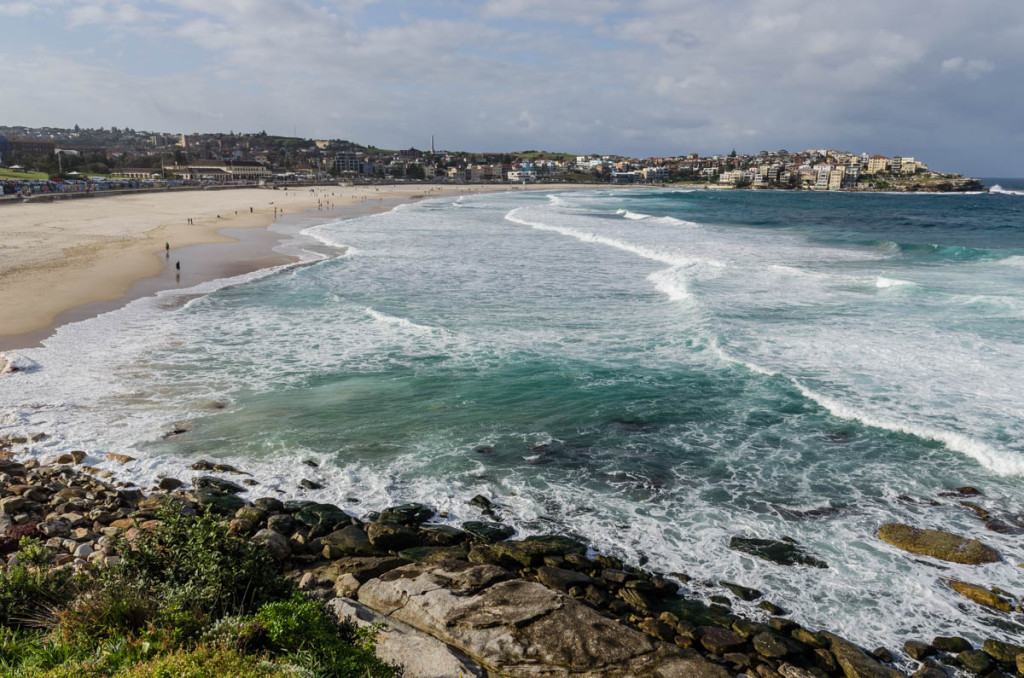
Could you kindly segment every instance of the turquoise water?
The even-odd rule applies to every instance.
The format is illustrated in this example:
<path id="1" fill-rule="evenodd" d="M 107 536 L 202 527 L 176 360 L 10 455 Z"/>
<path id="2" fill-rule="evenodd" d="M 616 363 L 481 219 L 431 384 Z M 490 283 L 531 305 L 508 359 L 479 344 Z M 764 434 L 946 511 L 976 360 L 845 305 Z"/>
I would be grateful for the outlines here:
<path id="1" fill-rule="evenodd" d="M 597 549 L 702 580 L 728 579 L 763 589 L 804 624 L 830 628 L 872 647 L 941 634 L 1013 636 L 1015 617 L 987 615 L 943 586 L 945 576 L 1022 592 L 1020 537 L 987 531 L 972 512 L 938 493 L 967 484 L 983 490 L 976 502 L 1011 524 L 1024 513 L 1024 341 L 1024 195 L 1019 184 L 1001 180 L 1001 195 L 868 195 L 625 189 L 499 194 L 428 201 L 383 214 L 314 226 L 290 245 L 307 263 L 178 295 L 166 294 L 61 330 L 44 348 L 18 352 L 33 369 L 0 380 L 0 425 L 9 430 L 57 432 L 35 450 L 43 456 L 64 448 L 127 452 L 141 459 L 126 472 L 149 484 L 161 471 L 177 476 L 196 457 L 228 459 L 261 480 L 259 491 L 334 501 L 356 514 L 415 499 L 445 510 L 450 522 L 480 518 L 466 502 L 478 492 L 491 497 L 521 534 L 555 531 L 581 536 Z M 927 564 L 878 542 L 874 533 L 887 520 L 947 529 L 979 538 L 1001 550 L 1007 561 L 976 568 Z M 778 567 L 728 549 L 734 535 L 795 538 L 831 565 L 827 570 Z M 193 426 L 187 435 L 162 439 L 173 422 Z M 303 476 L 325 484 L 315 493 L 297 488 Z M 695 583 L 696 596 L 713 591 Z"/>

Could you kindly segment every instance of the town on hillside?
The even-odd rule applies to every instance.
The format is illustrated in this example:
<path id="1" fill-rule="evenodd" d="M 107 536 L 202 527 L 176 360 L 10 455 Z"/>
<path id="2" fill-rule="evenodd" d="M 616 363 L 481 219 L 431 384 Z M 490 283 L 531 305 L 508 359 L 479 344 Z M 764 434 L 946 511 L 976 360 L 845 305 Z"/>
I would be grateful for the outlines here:
<path id="1" fill-rule="evenodd" d="M 732 153 L 706 156 L 695 153 L 666 157 L 632 158 L 613 155 L 578 155 L 532 151 L 509 153 L 479 153 L 444 151 L 429 149 L 386 150 L 342 140 L 318 140 L 253 133 L 168 134 L 116 128 L 72 128 L 0 127 L 0 196 L 121 189 L 224 185 L 290 185 L 323 181 L 471 183 L 592 182 L 622 184 L 694 183 L 706 188 L 741 188 L 834 191 L 959 191 L 985 190 L 978 181 L 958 174 L 934 172 L 913 157 L 860 154 L 825 149 L 762 151 L 754 155 Z"/>

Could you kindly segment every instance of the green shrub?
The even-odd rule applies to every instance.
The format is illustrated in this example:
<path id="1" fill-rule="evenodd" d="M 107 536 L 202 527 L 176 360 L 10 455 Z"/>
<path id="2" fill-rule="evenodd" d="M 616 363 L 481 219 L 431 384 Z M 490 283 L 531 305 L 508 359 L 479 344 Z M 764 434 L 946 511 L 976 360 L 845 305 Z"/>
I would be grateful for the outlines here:
<path id="1" fill-rule="evenodd" d="M 293 586 L 280 573 L 280 568 L 260 546 L 229 533 L 227 524 L 211 514 L 192 516 L 182 514 L 179 505 L 171 503 L 161 509 L 159 515 L 162 524 L 155 529 L 143 531 L 133 542 L 123 540 L 116 546 L 122 562 L 110 571 L 110 577 L 118 581 L 138 582 L 151 587 L 162 602 L 161 613 L 167 615 L 169 621 L 184 621 L 183 616 L 191 615 L 200 627 L 225 615 L 243 613 L 267 602 L 285 597 Z"/>
<path id="2" fill-rule="evenodd" d="M 19 543 L 18 562 L 0 573 L 0 626 L 46 626 L 52 622 L 52 612 L 71 599 L 85 582 L 84 577 L 74 575 L 70 569 L 52 569 L 49 564 L 53 554 L 36 539 L 22 538 Z"/>
<path id="3" fill-rule="evenodd" d="M 400 675 L 400 670 L 384 662 L 375 655 L 376 629 L 359 629 L 350 622 L 339 622 L 324 604 L 297 592 L 287 601 L 265 604 L 254 616 L 265 632 L 267 649 L 274 655 L 288 657 L 298 664 L 312 671 L 316 676 L 326 678 L 389 678 Z"/>

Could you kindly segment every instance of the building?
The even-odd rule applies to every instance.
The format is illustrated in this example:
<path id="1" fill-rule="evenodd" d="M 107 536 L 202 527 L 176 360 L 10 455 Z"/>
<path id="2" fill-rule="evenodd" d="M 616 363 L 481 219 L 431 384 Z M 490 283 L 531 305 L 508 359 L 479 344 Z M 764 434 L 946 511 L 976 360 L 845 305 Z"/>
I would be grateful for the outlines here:
<path id="1" fill-rule="evenodd" d="M 333 167 L 339 172 L 343 173 L 347 172 L 352 173 L 356 173 L 360 171 L 361 154 L 353 152 L 341 152 L 336 155 L 333 162 Z"/>
<path id="2" fill-rule="evenodd" d="M 55 152 L 55 143 L 51 141 L 24 139 L 13 137 L 9 141 L 11 153 L 17 154 L 34 155 L 53 155 Z"/>
<path id="3" fill-rule="evenodd" d="M 845 173 L 843 166 L 830 171 L 829 170 L 827 189 L 830 190 L 839 190 L 842 186 Z"/>
<path id="4" fill-rule="evenodd" d="M 204 160 L 191 163 L 187 165 L 174 165 L 164 169 L 168 173 L 185 179 L 196 180 L 206 180 L 221 183 L 232 181 L 254 181 L 265 180 L 271 177 L 271 172 L 267 167 L 257 162 L 248 162 L 240 161 L 228 163 L 221 161 L 208 161 Z"/>
<path id="5" fill-rule="evenodd" d="M 889 171 L 890 161 L 888 157 L 876 154 L 869 158 L 867 164 L 867 169 L 865 173 L 870 175 L 883 174 Z"/>

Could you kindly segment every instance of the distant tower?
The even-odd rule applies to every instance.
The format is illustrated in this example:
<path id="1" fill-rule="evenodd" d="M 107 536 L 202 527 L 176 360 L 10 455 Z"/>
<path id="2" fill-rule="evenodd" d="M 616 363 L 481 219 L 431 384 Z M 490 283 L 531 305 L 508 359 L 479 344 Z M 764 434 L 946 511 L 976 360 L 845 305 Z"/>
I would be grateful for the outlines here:
<path id="1" fill-rule="evenodd" d="M 434 142 L 434 135 L 431 135 L 431 153 L 432 155 L 435 153 Z"/>

